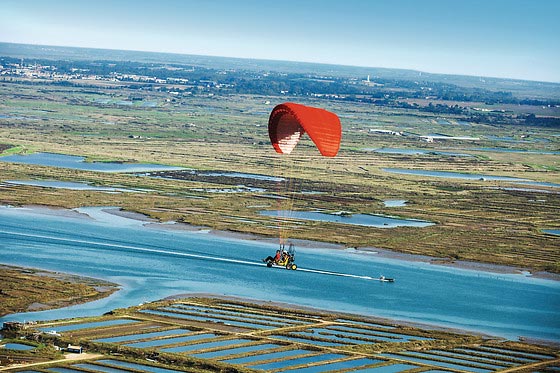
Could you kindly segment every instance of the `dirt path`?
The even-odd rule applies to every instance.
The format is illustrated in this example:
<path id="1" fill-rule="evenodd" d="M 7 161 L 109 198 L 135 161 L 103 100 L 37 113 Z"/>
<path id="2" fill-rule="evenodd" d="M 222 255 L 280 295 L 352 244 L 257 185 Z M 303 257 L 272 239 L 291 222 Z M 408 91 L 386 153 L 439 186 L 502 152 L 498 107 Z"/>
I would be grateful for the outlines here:
<path id="1" fill-rule="evenodd" d="M 500 370 L 499 373 L 508 373 L 515 372 L 520 370 L 527 371 L 537 371 L 537 369 L 545 366 L 552 365 L 556 365 L 560 363 L 560 359 L 557 359 L 553 360 L 549 360 L 541 361 L 531 364 L 527 364 L 514 367 L 508 369 Z"/>
<path id="2" fill-rule="evenodd" d="M 4 367 L 0 367 L 0 371 L 4 371 L 19 368 L 27 368 L 37 366 L 52 364 L 69 361 L 69 360 L 73 361 L 88 360 L 96 359 L 104 356 L 100 354 L 84 353 L 80 354 L 76 354 L 70 353 L 71 354 L 66 354 L 64 359 L 54 360 L 34 363 L 28 364 L 16 364 Z"/>

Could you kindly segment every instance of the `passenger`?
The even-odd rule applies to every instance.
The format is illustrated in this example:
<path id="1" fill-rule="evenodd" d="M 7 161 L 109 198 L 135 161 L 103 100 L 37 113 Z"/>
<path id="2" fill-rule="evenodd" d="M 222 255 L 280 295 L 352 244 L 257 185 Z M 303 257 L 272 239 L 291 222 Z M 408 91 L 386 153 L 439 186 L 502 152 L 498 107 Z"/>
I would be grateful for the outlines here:
<path id="1" fill-rule="evenodd" d="M 280 261 L 281 255 L 281 251 L 279 250 L 277 250 L 275 255 L 274 257 L 270 256 L 266 257 L 268 258 L 263 259 L 263 262 L 274 262 L 276 263 Z"/>

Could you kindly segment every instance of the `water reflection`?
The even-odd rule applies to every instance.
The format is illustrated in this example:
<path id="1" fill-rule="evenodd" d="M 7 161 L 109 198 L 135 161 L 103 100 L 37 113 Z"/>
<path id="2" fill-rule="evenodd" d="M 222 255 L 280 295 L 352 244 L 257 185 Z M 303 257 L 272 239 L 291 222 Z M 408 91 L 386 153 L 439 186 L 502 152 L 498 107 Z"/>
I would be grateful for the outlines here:
<path id="1" fill-rule="evenodd" d="M 131 189 L 110 187 L 97 186 L 86 183 L 76 182 L 72 182 L 53 180 L 7 180 L 6 184 L 19 185 L 35 186 L 49 188 L 65 189 L 74 190 L 89 190 L 107 192 L 145 192 L 146 190 Z"/>
<path id="2" fill-rule="evenodd" d="M 413 155 L 440 155 L 447 156 L 470 157 L 474 156 L 470 154 L 451 152 L 432 150 L 433 149 L 420 149 L 398 148 L 379 148 L 375 149 L 367 148 L 363 150 L 372 151 L 377 153 L 388 154 Z"/>

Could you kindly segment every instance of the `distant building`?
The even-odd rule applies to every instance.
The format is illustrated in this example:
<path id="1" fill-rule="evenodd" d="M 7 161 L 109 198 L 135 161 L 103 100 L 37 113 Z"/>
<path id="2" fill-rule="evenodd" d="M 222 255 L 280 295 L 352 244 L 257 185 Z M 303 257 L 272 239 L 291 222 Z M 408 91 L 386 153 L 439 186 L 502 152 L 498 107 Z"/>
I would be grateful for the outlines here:
<path id="1" fill-rule="evenodd" d="M 391 130 L 377 129 L 370 129 L 370 132 L 373 133 L 387 134 L 392 135 L 399 136 L 403 136 L 403 132 L 395 131 Z"/>
<path id="2" fill-rule="evenodd" d="M 456 136 L 436 135 L 428 135 L 426 136 L 420 136 L 421 139 L 427 142 L 433 142 L 436 140 L 453 140 L 472 141 L 478 141 L 481 139 L 478 137 Z"/>
<path id="3" fill-rule="evenodd" d="M 77 346 L 69 344 L 68 345 L 65 351 L 72 353 L 76 353 L 80 354 L 84 351 L 83 350 L 81 346 Z"/>

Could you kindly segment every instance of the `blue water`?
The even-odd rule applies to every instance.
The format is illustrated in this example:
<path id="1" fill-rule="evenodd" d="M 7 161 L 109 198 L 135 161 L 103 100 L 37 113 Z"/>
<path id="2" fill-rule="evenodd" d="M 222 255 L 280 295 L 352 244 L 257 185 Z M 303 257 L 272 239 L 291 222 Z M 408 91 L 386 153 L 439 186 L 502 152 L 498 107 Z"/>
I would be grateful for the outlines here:
<path id="1" fill-rule="evenodd" d="M 0 157 L 0 161 L 38 165 L 65 168 L 102 172 L 138 172 L 161 171 L 180 170 L 184 168 L 153 164 L 116 163 L 96 162 L 86 162 L 84 157 L 52 153 L 34 153 L 29 155 L 13 155 Z"/>
<path id="2" fill-rule="evenodd" d="M 285 350 L 281 351 L 248 356 L 238 358 L 223 360 L 226 362 L 232 364 L 238 364 L 255 363 L 255 365 L 257 361 L 263 361 L 289 357 L 292 356 L 308 354 L 312 351 L 309 350 L 296 349 L 294 350 Z"/>
<path id="3" fill-rule="evenodd" d="M 69 368 L 61 367 L 51 367 L 53 368 L 49 368 L 47 371 L 51 372 L 62 373 L 79 373 L 84 372 L 79 370 Z"/>
<path id="4" fill-rule="evenodd" d="M 266 191 L 266 189 L 260 188 L 248 187 L 243 185 L 239 185 L 231 188 L 192 188 L 191 191 L 210 193 L 261 193 Z"/>
<path id="5" fill-rule="evenodd" d="M 501 137 L 497 136 L 486 136 L 487 139 L 490 140 L 502 142 L 515 143 L 529 143 L 546 142 L 550 142 L 550 140 L 549 139 L 541 138 L 536 138 L 532 137 L 520 140 L 518 140 L 510 136 L 505 136 Z"/>
<path id="6" fill-rule="evenodd" d="M 262 344 L 258 345 L 253 345 L 247 346 L 228 349 L 214 351 L 202 353 L 194 354 L 193 356 L 201 358 L 212 358 L 223 357 L 225 356 L 256 351 L 270 350 L 271 349 L 280 347 L 280 345 L 272 344 Z"/>
<path id="7" fill-rule="evenodd" d="M 291 366 L 295 366 L 304 364 L 308 364 L 317 362 L 338 359 L 345 357 L 344 355 L 336 354 L 317 354 L 319 355 L 310 356 L 306 357 L 296 358 L 274 362 L 250 366 L 250 368 L 256 369 L 269 370 L 288 367 Z"/>
<path id="8" fill-rule="evenodd" d="M 139 312 L 150 314 L 160 315 L 170 317 L 182 319 L 196 320 L 204 322 L 207 321 L 218 322 L 222 322 L 228 325 L 232 325 L 242 327 L 259 329 L 273 329 L 279 326 L 250 323 L 252 322 L 239 321 L 231 320 L 222 320 L 210 317 L 211 316 L 201 316 L 187 315 L 160 310 L 143 310 Z"/>
<path id="9" fill-rule="evenodd" d="M 7 180 L 6 183 L 16 185 L 22 185 L 35 186 L 49 188 L 65 189 L 74 190 L 91 190 L 107 192 L 142 192 L 139 190 L 135 190 L 123 188 L 107 187 L 97 186 L 86 183 L 74 182 L 70 182 L 54 180 Z"/>
<path id="10" fill-rule="evenodd" d="M 1 347 L 8 349 L 25 351 L 27 350 L 31 350 L 35 348 L 35 346 L 33 346 L 17 343 L 7 343 Z"/>
<path id="11" fill-rule="evenodd" d="M 519 153 L 539 154 L 556 155 L 560 155 L 560 151 L 552 151 L 542 150 L 544 151 L 536 150 L 517 149 L 507 148 L 473 148 L 472 150 L 484 151 L 493 152 Z"/>
<path id="12" fill-rule="evenodd" d="M 335 372 L 343 369 L 347 369 L 365 366 L 374 364 L 380 362 L 380 360 L 376 360 L 364 358 L 360 359 L 355 359 L 338 362 L 327 364 L 320 365 L 309 367 L 305 367 L 297 369 L 289 370 L 290 373 L 314 373 L 331 372 Z M 410 370 L 411 369 L 416 366 L 411 366 Z"/>
<path id="13" fill-rule="evenodd" d="M 100 363 L 120 367 L 129 368 L 135 370 L 144 371 L 154 373 L 184 373 L 181 371 L 174 370 L 153 366 L 140 364 L 128 362 L 117 360 L 99 360 L 96 362 Z"/>
<path id="14" fill-rule="evenodd" d="M 79 364 L 73 365 L 73 367 L 91 370 L 95 372 L 110 373 L 128 373 L 128 371 L 126 370 L 109 367 L 108 367 L 86 363 L 81 363 L 83 364 Z"/>
<path id="15" fill-rule="evenodd" d="M 423 337 L 417 336 L 398 333 L 393 333 L 378 331 L 372 331 L 359 333 L 347 331 L 351 328 L 344 328 L 344 326 L 328 326 L 330 327 L 314 329 L 314 333 L 318 333 L 324 335 L 342 335 L 351 338 L 355 337 L 366 338 L 371 337 L 373 340 L 381 336 L 392 337 L 396 340 L 402 341 L 417 340 L 431 340 L 432 338 Z"/>
<path id="16" fill-rule="evenodd" d="M 113 320 L 109 320 L 97 322 L 85 323 L 72 324 L 60 326 L 55 327 L 57 332 L 62 332 L 78 330 L 82 329 L 95 328 L 105 327 L 118 325 L 122 325 L 139 322 L 135 320 L 125 319 L 115 319 Z M 44 331 L 49 331 L 53 329 L 53 327 L 48 327 L 40 329 Z"/>
<path id="17" fill-rule="evenodd" d="M 473 155 L 465 153 L 461 153 L 441 151 L 426 149 L 397 148 L 385 148 L 371 149 L 367 148 L 363 150 L 365 150 L 383 154 L 389 154 L 412 155 L 439 155 L 448 156 L 469 157 L 473 157 Z"/>
<path id="18" fill-rule="evenodd" d="M 390 365 L 386 365 L 379 367 L 374 367 L 356 370 L 352 373 L 396 373 L 418 368 L 418 366 L 407 364 L 394 364 Z M 433 370 L 435 371 L 429 371 L 427 372 L 442 373 L 448 373 L 448 371 L 439 371 Z M 427 373 L 425 370 L 423 373 Z"/>
<path id="19" fill-rule="evenodd" d="M 531 181 L 526 179 L 503 176 L 499 176 L 483 174 L 476 174 L 455 172 L 443 171 L 418 170 L 416 169 L 389 168 L 383 168 L 382 170 L 386 172 L 392 173 L 424 176 L 442 178 L 455 178 L 471 180 L 478 180 L 482 179 L 487 180 L 496 180 L 507 181 L 520 182 Z"/>
<path id="20" fill-rule="evenodd" d="M 267 324 L 273 324 L 278 326 L 299 325 L 306 324 L 310 322 L 299 320 L 294 320 L 289 317 L 284 315 L 281 317 L 257 315 L 251 314 L 241 310 L 232 311 L 228 310 L 222 310 L 211 307 L 201 306 L 197 306 L 180 303 L 170 307 L 165 307 L 165 309 L 172 309 L 184 312 L 188 311 L 191 314 L 203 314 L 207 316 L 217 317 L 221 317 L 225 316 L 229 318 L 238 318 L 242 317 L 244 321 L 253 321 L 261 323 L 264 322 Z"/>
<path id="21" fill-rule="evenodd" d="M 229 339 L 227 340 L 221 340 L 188 345 L 160 349 L 160 351 L 167 352 L 179 352 L 177 353 L 192 351 L 200 350 L 217 347 L 235 345 L 249 342 L 252 340 L 244 339 Z"/>
<path id="22" fill-rule="evenodd" d="M 172 329 L 163 331 L 133 334 L 104 338 L 96 340 L 98 342 L 115 343 L 132 341 L 142 339 L 154 338 L 173 335 L 180 334 L 185 334 L 191 331 L 184 329 Z"/>
<path id="23" fill-rule="evenodd" d="M 58 216 L 40 209 L 0 207 L 0 263 L 73 273 L 105 279 L 122 285 L 122 289 L 109 297 L 93 302 L 57 310 L 18 314 L 1 318 L 0 322 L 11 320 L 40 320 L 99 315 L 111 310 L 182 293 L 211 293 L 282 302 L 346 312 L 406 320 L 483 332 L 514 339 L 521 336 L 560 341 L 560 282 L 509 274 L 492 274 L 420 263 L 385 259 L 352 251 L 323 249 L 319 243 L 316 248 L 299 248 L 296 256 L 298 267 L 305 270 L 290 271 L 280 268 L 266 268 L 260 259 L 274 252 L 276 245 L 255 240 L 234 240 L 210 233 L 166 229 L 167 225 L 144 227 L 143 223 L 108 214 L 105 208 L 81 208 L 81 214 Z M 323 270 L 346 275 L 386 276 L 396 278 L 396 283 L 388 284 L 357 277 L 343 277 L 321 272 Z"/>
<path id="24" fill-rule="evenodd" d="M 336 340 L 327 341 L 311 340 L 306 338 L 294 336 L 280 335 L 273 335 L 272 336 L 277 339 L 285 340 L 290 342 L 297 343 L 306 343 L 320 346 L 333 347 L 341 346 L 349 344 L 349 343 L 340 342 Z M 358 342 L 353 341 L 354 343 Z"/>
<path id="25" fill-rule="evenodd" d="M 34 121 L 38 120 L 37 118 L 27 117 L 17 115 L 5 114 L 0 114 L 0 119 L 5 119 L 24 120 L 34 120 Z"/>
<path id="26" fill-rule="evenodd" d="M 502 369 L 506 366 L 494 364 L 497 363 L 493 361 L 490 363 L 484 363 L 478 361 L 474 362 L 467 359 L 439 355 L 437 354 L 433 354 L 429 352 L 413 351 L 407 351 L 407 354 L 421 358 L 434 359 L 456 364 L 467 365 L 475 365 L 484 369 L 497 370 Z"/>
<path id="27" fill-rule="evenodd" d="M 206 173 L 199 173 L 199 175 L 211 176 L 218 177 L 218 176 L 236 178 L 252 179 L 277 182 L 284 181 L 285 179 L 281 177 L 274 177 L 266 175 L 254 174 L 243 173 L 237 172 L 208 172 Z"/>
<path id="28" fill-rule="evenodd" d="M 406 359 L 407 361 L 420 363 L 425 364 L 429 364 L 435 366 L 452 369 L 472 372 L 475 373 L 488 373 L 494 370 L 492 369 L 488 369 L 478 368 L 456 364 L 444 362 L 428 359 L 416 357 L 412 357 L 407 355 L 394 354 L 388 353 L 380 354 L 380 356 L 401 359 Z"/>
<path id="29" fill-rule="evenodd" d="M 141 342 L 126 344 L 126 346 L 138 348 L 150 348 L 168 345 L 190 341 L 215 337 L 215 335 L 210 333 L 202 334 L 190 335 L 181 337 L 153 340 Z"/>
<path id="30" fill-rule="evenodd" d="M 543 182 L 536 182 L 528 181 L 524 181 L 522 182 L 518 182 L 515 184 L 531 185 L 549 187 L 556 188 L 560 188 L 560 184 L 559 183 Z"/>
<path id="31" fill-rule="evenodd" d="M 330 222 L 344 224 L 356 225 L 381 228 L 392 228 L 404 226 L 411 227 L 424 227 L 434 225 L 434 223 L 426 221 L 413 219 L 407 219 L 387 216 L 377 215 L 363 214 L 341 215 L 309 211 L 293 211 L 281 210 L 279 211 L 260 211 L 261 215 L 270 216 L 278 216 L 282 218 L 286 218 L 308 220 Z"/>

